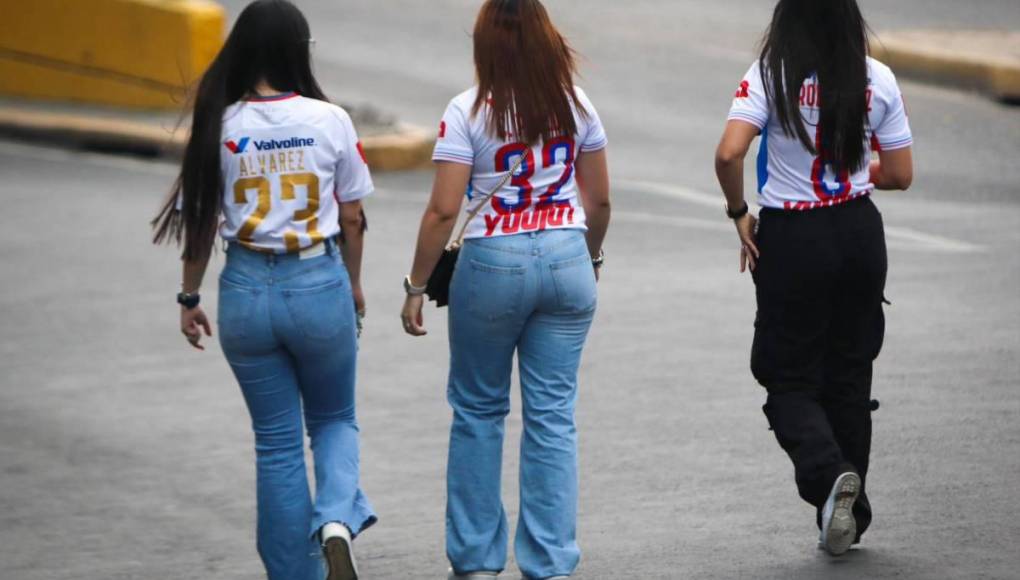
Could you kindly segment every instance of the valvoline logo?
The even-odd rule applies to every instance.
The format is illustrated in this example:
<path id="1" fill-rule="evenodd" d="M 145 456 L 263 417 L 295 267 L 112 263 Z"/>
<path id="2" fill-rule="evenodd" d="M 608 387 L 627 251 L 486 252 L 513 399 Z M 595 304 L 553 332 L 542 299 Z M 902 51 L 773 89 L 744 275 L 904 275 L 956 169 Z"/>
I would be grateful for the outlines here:
<path id="1" fill-rule="evenodd" d="M 245 137 L 236 142 L 232 140 L 228 140 L 225 145 L 232 153 L 236 154 L 243 153 L 247 147 L 249 141 L 249 137 Z"/>
<path id="2" fill-rule="evenodd" d="M 258 151 L 266 151 L 304 147 L 310 147 L 315 146 L 315 138 L 304 138 L 296 137 L 280 140 L 273 139 L 252 141 L 249 137 L 242 137 L 237 141 L 231 140 L 225 141 L 225 145 L 233 154 L 241 154 L 245 152 L 249 144 L 253 144 Z"/>

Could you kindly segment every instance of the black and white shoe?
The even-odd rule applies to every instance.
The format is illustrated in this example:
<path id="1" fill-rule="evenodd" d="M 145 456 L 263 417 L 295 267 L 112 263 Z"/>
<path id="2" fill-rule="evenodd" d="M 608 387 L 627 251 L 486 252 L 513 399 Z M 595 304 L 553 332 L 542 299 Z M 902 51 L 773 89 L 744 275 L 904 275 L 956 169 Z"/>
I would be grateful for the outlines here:
<path id="1" fill-rule="evenodd" d="M 341 524 L 331 523 L 324 525 L 321 532 L 323 553 L 328 566 L 327 580 L 357 580 L 359 576 L 353 552 L 351 534 L 347 527 Z"/>
<path id="2" fill-rule="evenodd" d="M 853 512 L 853 508 L 861 489 L 861 481 L 859 475 L 853 472 L 845 472 L 838 477 L 823 508 L 821 533 L 819 539 L 820 546 L 833 556 L 840 556 L 847 552 L 856 539 L 856 522 Z"/>

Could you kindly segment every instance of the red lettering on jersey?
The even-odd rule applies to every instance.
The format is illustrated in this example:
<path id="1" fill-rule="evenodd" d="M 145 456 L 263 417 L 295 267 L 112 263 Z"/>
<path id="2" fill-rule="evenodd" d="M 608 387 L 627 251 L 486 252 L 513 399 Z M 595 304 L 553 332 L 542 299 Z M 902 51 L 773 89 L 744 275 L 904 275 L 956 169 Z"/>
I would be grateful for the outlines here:
<path id="1" fill-rule="evenodd" d="M 503 215 L 497 214 L 495 215 L 484 215 L 484 217 L 486 228 L 486 232 L 485 236 L 489 237 L 493 235 L 497 226 L 498 226 Z"/>
<path id="2" fill-rule="evenodd" d="M 867 108 L 867 112 L 872 112 L 872 106 L 873 90 L 870 88 L 865 91 Z"/>
<path id="3" fill-rule="evenodd" d="M 799 103 L 801 107 L 813 108 L 821 106 L 819 93 L 817 83 L 810 83 L 802 86 L 799 95 Z"/>
<path id="4" fill-rule="evenodd" d="M 516 234 L 520 229 L 522 218 L 522 214 L 519 212 L 509 214 L 505 214 L 503 217 L 502 232 L 507 235 Z"/>
<path id="5" fill-rule="evenodd" d="M 359 153 L 363 161 L 367 164 L 368 164 L 368 160 L 363 147 L 362 142 L 358 141 L 356 146 Z"/>
<path id="6" fill-rule="evenodd" d="M 749 81 L 743 80 L 740 85 L 733 98 L 749 98 Z"/>
<path id="7" fill-rule="evenodd" d="M 446 130 L 446 125 L 445 121 L 441 121 L 439 131 L 438 138 L 441 139 L 445 138 Z"/>

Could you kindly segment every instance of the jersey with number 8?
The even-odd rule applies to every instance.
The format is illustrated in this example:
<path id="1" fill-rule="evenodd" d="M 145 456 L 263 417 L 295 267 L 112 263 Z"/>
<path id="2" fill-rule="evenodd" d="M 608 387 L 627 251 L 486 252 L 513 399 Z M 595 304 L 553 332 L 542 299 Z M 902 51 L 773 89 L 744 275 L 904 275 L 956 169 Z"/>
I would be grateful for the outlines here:
<path id="1" fill-rule="evenodd" d="M 845 171 L 836 172 L 827 159 L 818 124 L 820 93 L 816 76 L 809 76 L 800 89 L 800 113 L 810 136 L 814 137 L 817 154 L 809 152 L 797 137 L 785 135 L 772 105 L 767 96 L 757 60 L 750 68 L 736 91 L 728 119 L 750 123 L 760 130 L 762 135 L 758 159 L 759 204 L 765 207 L 799 210 L 810 209 L 838 204 L 870 193 L 873 189 L 867 164 L 853 172 Z M 867 146 L 872 151 L 901 149 L 912 146 L 912 136 L 902 95 L 892 71 L 885 65 L 869 57 L 867 61 L 869 81 L 866 96 L 868 109 Z"/>
<path id="2" fill-rule="evenodd" d="M 240 102 L 228 108 L 224 116 L 221 168 L 225 181 L 223 216 L 220 233 L 225 240 L 241 243 L 251 248 L 275 253 L 296 252 L 339 234 L 339 203 L 357 201 L 373 192 L 373 185 L 351 118 L 342 108 L 325 102 L 290 94 L 278 97 Z"/>
<path id="3" fill-rule="evenodd" d="M 607 147 L 606 135 L 594 106 L 580 88 L 575 89 L 586 116 L 573 107 L 577 128 L 577 135 L 560 137 L 531 146 L 517 142 L 511 134 L 505 142 L 489 132 L 488 106 L 483 106 L 476 116 L 471 114 L 478 90 L 476 86 L 454 98 L 444 113 L 433 158 L 436 162 L 454 162 L 472 166 L 472 177 L 467 194 L 469 201 L 466 211 L 471 212 L 522 156 L 523 161 L 511 180 L 486 205 L 468 226 L 465 238 L 476 238 L 502 236 L 551 229 L 586 229 L 584 211 L 578 197 L 578 190 L 574 174 L 574 164 L 580 152 L 594 152 Z"/>

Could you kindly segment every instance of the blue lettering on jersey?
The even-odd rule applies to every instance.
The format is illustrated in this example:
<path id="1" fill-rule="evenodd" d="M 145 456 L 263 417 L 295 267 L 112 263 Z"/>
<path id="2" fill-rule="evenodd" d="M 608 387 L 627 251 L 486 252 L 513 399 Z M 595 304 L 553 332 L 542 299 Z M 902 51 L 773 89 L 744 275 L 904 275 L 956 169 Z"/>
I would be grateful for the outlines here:
<path id="1" fill-rule="evenodd" d="M 280 140 L 273 139 L 253 142 L 255 148 L 259 151 L 267 151 L 305 147 L 314 147 L 316 143 L 314 138 L 307 138 L 293 137 L 288 139 Z M 236 142 L 228 141 L 224 144 L 233 154 L 239 154 L 244 153 L 250 141 L 249 137 L 245 137 Z"/>
<path id="2" fill-rule="evenodd" d="M 255 141 L 254 144 L 257 150 L 264 151 L 305 147 L 311 147 L 315 145 L 315 138 L 304 138 L 294 137 L 283 140 L 275 140 Z"/>

